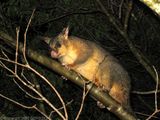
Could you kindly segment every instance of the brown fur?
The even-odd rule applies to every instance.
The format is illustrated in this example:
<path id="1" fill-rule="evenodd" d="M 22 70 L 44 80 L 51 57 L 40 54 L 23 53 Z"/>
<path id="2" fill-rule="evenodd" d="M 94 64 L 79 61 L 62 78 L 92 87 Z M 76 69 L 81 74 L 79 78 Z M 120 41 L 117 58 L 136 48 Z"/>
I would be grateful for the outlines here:
<path id="1" fill-rule="evenodd" d="M 117 59 L 112 56 L 112 55 L 96 44 L 90 41 L 85 40 L 77 37 L 72 36 L 68 36 L 68 32 L 69 32 L 68 28 L 65 28 L 54 40 L 50 41 L 50 47 L 54 50 L 56 49 L 59 56 L 56 58 L 64 65 L 68 66 L 75 71 L 79 73 L 86 78 L 94 83 L 99 87 L 101 87 L 109 92 L 110 95 L 118 102 L 123 106 L 126 108 L 130 108 L 129 101 L 130 81 L 128 74 L 124 69 L 119 63 Z M 57 48 L 55 47 L 58 41 L 62 45 L 58 47 Z"/>

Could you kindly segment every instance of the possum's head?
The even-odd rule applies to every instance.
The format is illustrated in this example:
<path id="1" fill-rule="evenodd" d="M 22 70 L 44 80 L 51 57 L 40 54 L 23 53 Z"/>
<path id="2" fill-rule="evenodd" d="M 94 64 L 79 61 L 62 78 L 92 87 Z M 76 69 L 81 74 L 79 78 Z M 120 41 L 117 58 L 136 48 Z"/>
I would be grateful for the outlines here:
<path id="1" fill-rule="evenodd" d="M 69 28 L 67 27 L 68 28 L 64 28 L 62 32 L 56 37 L 53 39 L 49 39 L 51 40 L 46 41 L 49 45 L 51 49 L 51 57 L 54 58 L 59 58 L 65 56 L 67 53 L 68 46 L 69 42 L 68 37 Z"/>

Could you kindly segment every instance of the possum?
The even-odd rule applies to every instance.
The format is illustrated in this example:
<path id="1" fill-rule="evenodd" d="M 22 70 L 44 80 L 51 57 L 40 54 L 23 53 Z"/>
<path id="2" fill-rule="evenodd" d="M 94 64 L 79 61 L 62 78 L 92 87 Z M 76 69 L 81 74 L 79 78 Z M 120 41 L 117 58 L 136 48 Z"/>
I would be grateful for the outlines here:
<path id="1" fill-rule="evenodd" d="M 114 99 L 125 108 L 130 109 L 129 95 L 130 91 L 130 79 L 128 74 L 125 69 L 121 66 L 117 59 L 111 55 L 111 54 L 95 43 L 91 41 L 87 40 L 77 37 L 73 36 L 69 36 L 69 28 L 67 27 L 68 28 L 64 28 L 62 32 L 53 39 L 47 39 L 46 41 L 49 45 L 51 49 L 50 53 L 52 58 L 58 59 L 61 64 L 66 66 L 80 74 L 87 79 L 92 82 L 98 87 L 102 88 L 102 90 L 107 91 L 112 98 Z"/>

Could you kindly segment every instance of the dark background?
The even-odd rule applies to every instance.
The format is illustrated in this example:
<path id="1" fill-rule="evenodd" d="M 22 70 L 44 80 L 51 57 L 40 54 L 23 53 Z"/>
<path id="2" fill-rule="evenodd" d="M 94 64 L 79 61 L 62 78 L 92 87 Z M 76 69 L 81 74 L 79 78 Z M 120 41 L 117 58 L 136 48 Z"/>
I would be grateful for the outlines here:
<path id="1" fill-rule="evenodd" d="M 45 55 L 49 56 L 47 46 L 41 41 L 37 39 L 37 36 L 46 36 L 55 37 L 65 27 L 69 25 L 70 27 L 70 34 L 79 37 L 93 41 L 112 53 L 120 62 L 128 72 L 131 78 L 132 89 L 131 94 L 131 101 L 132 107 L 138 118 L 145 119 L 154 112 L 154 94 L 141 95 L 133 93 L 133 91 L 150 91 L 155 89 L 156 83 L 150 75 L 134 56 L 123 37 L 117 32 L 112 24 L 108 20 L 108 19 L 95 0 L 24 0 L 0 0 L 0 30 L 6 32 L 11 36 L 15 38 L 16 34 L 16 27 L 20 26 L 20 38 L 22 38 L 28 22 L 34 8 L 36 8 L 36 11 L 27 35 L 27 46 Z M 133 10 L 132 10 L 128 25 L 128 32 L 130 40 L 134 43 L 134 46 L 144 54 L 150 62 L 156 69 L 159 74 L 160 62 L 160 19 L 148 8 L 140 2 L 135 0 L 133 3 Z M 80 107 L 82 96 L 82 89 L 68 80 L 68 81 L 63 80 L 60 75 L 59 75 L 39 64 L 29 59 L 28 58 L 29 64 L 43 75 L 49 79 L 52 84 L 56 87 L 63 97 L 65 102 L 74 101 L 68 106 L 69 118 L 70 120 L 74 120 Z M 0 66 L 0 93 L 21 103 L 28 105 L 32 105 L 38 102 L 32 99 L 19 89 L 12 79 L 14 78 L 9 72 Z M 79 119 L 82 120 L 116 120 L 118 119 L 111 113 L 106 110 L 101 110 L 96 106 L 96 102 L 89 95 L 86 99 L 83 110 Z M 24 109 L 11 103 L 4 99 L 0 98 L 0 116 L 15 117 L 26 117 L 41 116 L 40 114 L 33 110 Z M 101 1 L 105 7 L 115 18 L 119 23 L 123 25 L 128 1 L 124 0 L 121 9 L 121 16 L 119 8 L 122 1 L 116 0 Z M 30 76 L 31 72 L 27 70 L 24 70 L 25 77 L 30 80 L 34 78 L 38 80 L 42 91 L 55 106 L 59 106 L 57 97 L 52 93 L 46 84 L 41 81 L 39 77 L 35 76 Z M 14 50 L 10 48 L 4 43 L 0 41 L 0 47 L 10 58 L 14 60 Z M 53 119 L 59 119 L 57 115 L 53 113 Z M 151 118 L 156 120 L 160 119 L 160 114 L 156 114 L 158 118 Z M 21 73 L 22 67 L 17 70 Z M 19 55 L 19 60 L 21 63 L 21 55 Z M 12 68 L 13 64 L 7 64 Z M 1 50 L 0 56 L 4 56 L 3 55 Z M 23 38 L 19 40 L 23 43 Z M 159 96 L 158 92 L 158 100 L 160 100 Z M 49 108 L 45 108 L 49 111 Z"/>

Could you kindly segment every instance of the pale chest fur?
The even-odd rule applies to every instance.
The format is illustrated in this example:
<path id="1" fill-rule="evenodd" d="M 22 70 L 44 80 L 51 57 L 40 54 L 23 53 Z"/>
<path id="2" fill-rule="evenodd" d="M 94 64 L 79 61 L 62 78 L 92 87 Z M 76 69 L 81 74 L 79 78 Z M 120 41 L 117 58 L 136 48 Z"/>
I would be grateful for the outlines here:
<path id="1" fill-rule="evenodd" d="M 66 55 L 61 58 L 59 58 L 60 62 L 64 65 L 70 65 L 74 64 L 74 63 L 77 58 L 78 57 L 76 51 L 75 53 L 75 49 L 74 51 L 72 47 L 70 47 L 66 53 L 68 53 Z"/>

